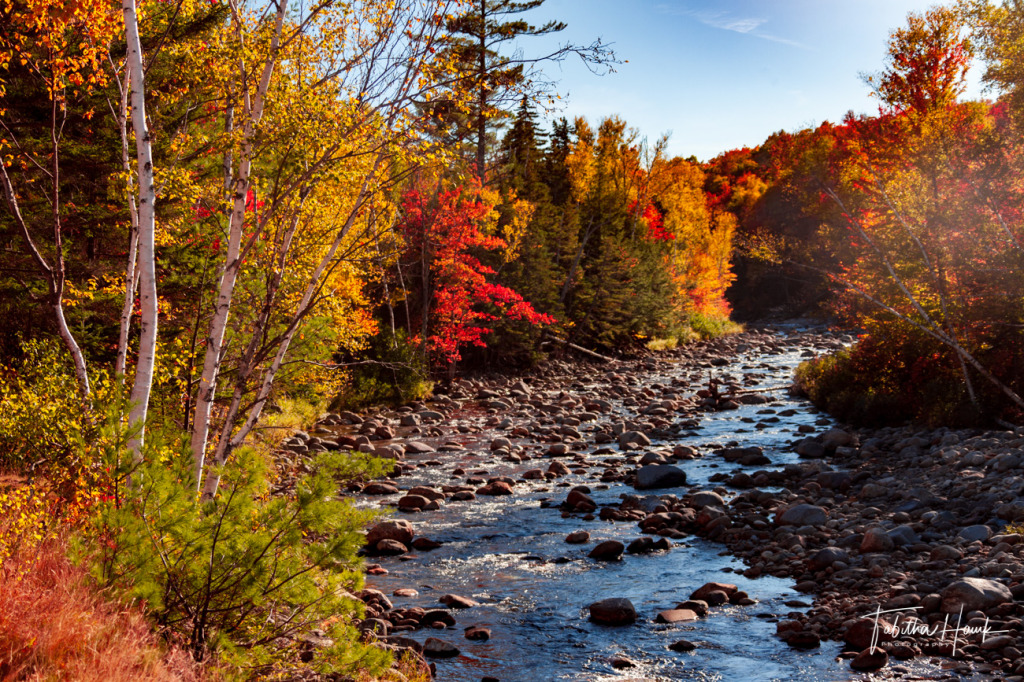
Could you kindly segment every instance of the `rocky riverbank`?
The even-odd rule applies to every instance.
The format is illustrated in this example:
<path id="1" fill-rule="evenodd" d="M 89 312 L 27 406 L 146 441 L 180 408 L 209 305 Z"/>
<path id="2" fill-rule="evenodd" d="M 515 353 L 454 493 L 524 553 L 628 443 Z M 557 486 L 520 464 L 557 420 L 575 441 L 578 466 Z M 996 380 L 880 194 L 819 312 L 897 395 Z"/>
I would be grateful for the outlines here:
<path id="1" fill-rule="evenodd" d="M 296 471 L 308 465 L 309 450 L 352 448 L 396 459 L 396 477 L 356 487 L 351 492 L 396 508 L 401 517 L 370 529 L 366 553 L 385 558 L 367 568 L 374 577 L 445 545 L 417 531 L 429 514 L 488 500 L 537 494 L 546 513 L 592 525 L 564 535 L 567 556 L 536 559 L 550 563 L 613 562 L 669 554 L 695 535 L 723 544 L 745 563 L 744 578 L 770 575 L 792 579 L 799 590 L 815 597 L 809 610 L 769 614 L 780 638 L 796 649 L 814 649 L 824 640 L 844 640 L 854 670 L 898 669 L 903 660 L 935 661 L 952 674 L 989 671 L 1001 678 L 1024 673 L 1024 601 L 1021 536 L 1005 533 L 1005 523 L 1024 517 L 1022 433 L 894 429 L 871 431 L 846 430 L 802 407 L 807 415 L 782 446 L 766 448 L 737 441 L 701 442 L 705 420 L 735 413 L 738 428 L 755 436 L 783 423 L 798 410 L 778 408 L 784 386 L 758 358 L 787 353 L 806 357 L 838 348 L 847 338 L 831 332 L 764 329 L 686 347 L 639 360 L 608 363 L 550 362 L 525 378 L 493 377 L 462 382 L 428 402 L 374 414 L 330 414 L 311 432 L 288 439 L 279 464 Z M 419 595 L 415 586 L 406 586 L 389 595 L 370 588 L 358 595 L 368 606 L 359 628 L 385 645 L 440 659 L 458 656 L 460 645 L 441 635 L 480 604 L 465 595 L 445 594 L 435 604 L 395 605 Z M 759 599 L 728 582 L 712 582 L 649 615 L 651 621 L 670 624 L 701 619 L 718 604 L 751 605 Z M 618 594 L 589 604 L 593 622 L 635 622 L 636 607 Z M 487 642 L 492 628 L 470 624 L 461 637 L 468 642 Z M 600 539 L 609 524 L 639 536 L 625 541 Z M 699 464 L 712 474 L 698 485 L 687 484 L 687 468 Z M 402 484 L 426 471 L 440 482 L 430 485 Z M 682 638 L 667 647 L 680 654 L 698 646 Z M 614 669 L 636 665 L 622 656 L 609 662 Z M 423 639 L 421 632 L 435 630 L 440 636 Z M 988 634 L 968 631 L 988 624 Z M 600 492 L 623 491 L 611 500 Z"/>

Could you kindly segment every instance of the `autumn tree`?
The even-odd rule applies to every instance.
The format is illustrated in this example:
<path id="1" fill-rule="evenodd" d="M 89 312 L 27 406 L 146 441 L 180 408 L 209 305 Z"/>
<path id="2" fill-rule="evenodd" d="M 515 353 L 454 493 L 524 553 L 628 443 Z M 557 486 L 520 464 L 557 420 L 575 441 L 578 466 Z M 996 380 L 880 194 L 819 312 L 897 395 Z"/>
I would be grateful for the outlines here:
<path id="1" fill-rule="evenodd" d="M 87 98 L 107 80 L 106 53 L 119 30 L 119 17 L 106 2 L 63 3 L 59 1 L 8 5 L 2 8 L 7 23 L 0 44 L 0 66 L 5 72 L 0 84 L 0 179 L 10 222 L 14 228 L 19 252 L 29 256 L 46 291 L 42 292 L 15 274 L 29 295 L 44 299 L 60 336 L 73 361 L 81 395 L 86 398 L 91 391 L 86 357 L 65 316 L 65 297 L 68 289 L 67 238 L 65 223 L 73 209 L 65 198 L 69 188 L 61 161 L 65 152 L 65 132 L 70 123 L 88 126 L 95 112 Z M 40 120 L 26 115 L 11 99 L 11 86 L 32 88 L 38 97 Z M 31 196 L 45 195 L 45 204 L 35 206 Z M 20 181 L 12 178 L 12 174 L 20 175 Z"/>
<path id="2" fill-rule="evenodd" d="M 940 110 L 955 103 L 957 99 L 966 89 L 966 78 L 973 54 L 971 44 L 965 37 L 966 26 L 961 14 L 949 7 L 933 7 L 922 14 L 911 12 L 907 18 L 907 25 L 890 33 L 884 69 L 880 74 L 867 76 L 866 80 L 875 88 L 879 97 L 887 106 L 906 111 Z"/>
<path id="3" fill-rule="evenodd" d="M 495 270 L 481 263 L 476 253 L 507 250 L 509 243 L 495 234 L 498 220 L 495 204 L 500 198 L 497 192 L 483 189 L 475 180 L 466 186 L 432 191 L 422 184 L 407 191 L 403 197 L 399 226 L 406 248 L 407 279 L 417 284 L 412 318 L 409 322 L 414 342 L 419 342 L 433 363 L 453 370 L 465 346 L 485 346 L 485 337 L 493 331 L 493 324 L 501 319 L 522 321 L 532 325 L 551 324 L 555 319 L 540 313 L 516 291 L 493 281 Z"/>

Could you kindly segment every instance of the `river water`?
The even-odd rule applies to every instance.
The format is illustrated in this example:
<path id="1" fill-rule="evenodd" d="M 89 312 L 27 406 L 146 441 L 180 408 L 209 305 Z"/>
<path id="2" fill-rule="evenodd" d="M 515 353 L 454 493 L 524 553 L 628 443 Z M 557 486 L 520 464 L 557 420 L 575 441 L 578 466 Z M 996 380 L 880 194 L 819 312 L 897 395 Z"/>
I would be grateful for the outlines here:
<path id="1" fill-rule="evenodd" d="M 442 638 L 461 649 L 459 657 L 437 661 L 437 680 L 476 681 L 488 676 L 507 682 L 545 682 L 549 680 L 860 680 L 838 656 L 839 644 L 830 641 L 813 651 L 792 650 L 774 635 L 776 622 L 791 612 L 805 610 L 812 597 L 794 592 L 792 580 L 770 577 L 744 578 L 742 563 L 723 552 L 723 545 L 693 537 L 675 541 L 671 550 L 648 555 L 624 555 L 622 562 L 597 562 L 586 557 L 595 543 L 614 538 L 626 544 L 641 535 L 637 524 L 563 517 L 557 507 L 573 485 L 588 485 L 599 506 L 637 492 L 622 483 L 599 484 L 591 474 L 572 474 L 554 482 L 518 482 L 513 496 L 444 503 L 441 510 L 397 515 L 413 522 L 417 534 L 444 543 L 439 549 L 377 560 L 389 574 L 368 577 L 366 584 L 389 595 L 396 607 L 438 608 L 440 596 L 452 593 L 478 600 L 481 606 L 453 612 L 458 624 L 453 628 L 400 633 L 422 642 L 428 637 Z M 686 443 L 706 453 L 710 444 L 762 447 L 774 464 L 765 468 L 778 468 L 799 459 L 788 449 L 801 427 L 827 428 L 829 422 L 806 402 L 779 389 L 770 405 L 746 405 L 737 410 L 703 413 L 698 426 L 672 442 L 654 442 L 650 450 Z M 463 482 L 453 469 L 517 478 L 526 468 L 546 467 L 550 460 L 538 458 L 517 464 L 490 457 L 490 438 L 507 433 L 485 430 L 457 437 L 467 450 L 407 456 L 407 462 L 426 464 L 396 479 L 403 488 L 418 485 L 437 486 Z M 645 381 L 668 385 L 675 379 L 730 375 L 741 380 L 746 373 L 756 375 L 758 390 L 786 387 L 807 350 L 788 329 L 778 330 L 779 349 L 742 353 L 730 366 L 713 369 L 663 365 L 649 373 Z M 675 625 L 656 624 L 654 615 L 687 599 L 692 591 L 710 581 L 734 583 L 757 601 L 753 606 L 718 606 L 699 621 Z M 639 620 L 632 626 L 608 627 L 589 622 L 587 605 L 609 597 L 628 597 L 636 607 Z M 686 471 L 691 489 L 712 489 L 711 475 L 743 469 L 710 455 L 694 460 L 673 463 Z M 924 662 L 912 666 L 890 665 L 884 676 L 941 679 L 938 669 Z M 485 412 L 467 408 L 447 423 L 454 431 L 484 424 Z M 582 376 L 573 393 L 600 391 L 601 368 L 592 377 Z M 489 641 L 468 641 L 461 634 L 471 624 L 491 629 Z M 565 536 L 575 530 L 589 530 L 592 539 L 585 545 L 566 545 Z M 614 401 L 613 413 L 600 419 L 617 419 L 635 415 L 635 408 Z M 676 653 L 667 647 L 682 638 L 698 644 L 691 653 Z M 587 456 L 589 462 L 622 459 L 618 452 Z M 391 596 L 396 588 L 415 588 L 419 596 L 408 598 Z M 362 498 L 360 504 L 387 505 L 397 498 Z M 616 670 L 611 661 L 628 658 L 634 667 Z M 453 440 L 449 437 L 420 440 L 436 445 Z M 655 492 L 683 494 L 687 488 Z"/>

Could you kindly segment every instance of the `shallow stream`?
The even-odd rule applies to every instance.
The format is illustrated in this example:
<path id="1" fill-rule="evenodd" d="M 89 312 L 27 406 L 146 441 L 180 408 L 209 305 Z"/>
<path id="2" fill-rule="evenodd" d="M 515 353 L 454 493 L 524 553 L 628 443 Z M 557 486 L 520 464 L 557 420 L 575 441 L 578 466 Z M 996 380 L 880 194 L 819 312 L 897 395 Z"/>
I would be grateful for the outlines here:
<path id="1" fill-rule="evenodd" d="M 813 597 L 793 591 L 794 581 L 767 576 L 752 580 L 741 575 L 742 563 L 724 553 L 722 545 L 695 537 L 674 541 L 672 550 L 646 555 L 625 555 L 619 562 L 598 562 L 586 557 L 595 543 L 614 538 L 626 544 L 641 535 L 637 524 L 563 517 L 557 506 L 574 485 L 588 485 L 599 506 L 638 492 L 623 483 L 600 484 L 593 468 L 587 475 L 573 474 L 554 481 L 518 482 L 513 496 L 444 503 L 439 511 L 397 515 L 414 523 L 417 535 L 444 543 L 439 549 L 378 560 L 389 575 L 369 576 L 366 585 L 385 592 L 397 607 L 437 608 L 440 596 L 452 593 L 478 600 L 481 606 L 453 612 L 458 624 L 453 628 L 400 633 L 419 641 L 438 636 L 460 648 L 460 656 L 437 661 L 437 680 L 478 681 L 487 676 L 506 682 L 539 682 L 551 680 L 857 680 L 846 660 L 836 660 L 840 645 L 831 641 L 812 651 L 793 650 L 775 636 L 775 623 L 791 612 L 805 610 Z M 657 367 L 645 381 L 669 385 L 673 379 L 731 375 L 740 380 L 754 373 L 758 389 L 774 399 L 769 405 L 745 405 L 736 410 L 701 413 L 698 426 L 673 441 L 654 441 L 649 451 L 683 444 L 695 446 L 705 457 L 673 463 L 686 471 L 692 489 L 709 489 L 718 485 L 707 480 L 716 473 L 781 467 L 799 458 L 788 448 L 802 427 L 827 428 L 828 422 L 806 402 L 778 389 L 789 385 L 793 370 L 809 349 L 779 329 L 780 348 L 770 352 L 748 351 L 723 368 Z M 507 430 L 457 434 L 458 426 L 481 426 L 488 414 L 469 403 L 446 424 L 454 428 L 451 436 L 422 440 L 436 446 L 457 439 L 467 450 L 406 456 L 407 462 L 430 462 L 396 479 L 400 486 L 460 484 L 465 477 L 452 475 L 460 467 L 469 475 L 518 477 L 524 470 L 549 464 L 538 449 L 532 459 L 519 463 L 501 461 L 488 451 L 491 438 L 507 435 Z M 757 601 L 753 606 L 719 606 L 699 621 L 676 625 L 656 624 L 655 614 L 687 599 L 692 591 L 710 581 L 734 583 Z M 609 597 L 625 597 L 634 602 L 639 618 L 633 626 L 607 627 L 589 622 L 587 605 Z M 739 467 L 712 455 L 710 445 L 761 446 L 772 461 L 771 467 Z M 923 661 L 912 666 L 891 665 L 883 676 L 941 680 L 940 670 Z M 601 392 L 602 369 L 567 391 L 579 395 Z M 491 629 L 490 641 L 468 641 L 461 632 L 471 624 Z M 615 406 L 602 420 L 634 417 L 636 408 L 610 398 Z M 592 539 L 585 545 L 566 545 L 565 535 L 577 530 L 589 530 Z M 667 647 L 682 638 L 698 645 L 691 653 L 676 653 Z M 393 504 L 397 497 L 360 499 L 363 505 Z M 408 598 L 391 596 L 396 588 L 415 588 L 419 596 Z M 616 452 L 588 456 L 588 462 L 623 458 Z M 612 660 L 626 658 L 634 666 L 616 670 Z M 683 494 L 688 487 L 653 492 Z M 578 451 L 592 454 L 597 445 Z M 587 437 L 587 423 L 579 429 Z"/>

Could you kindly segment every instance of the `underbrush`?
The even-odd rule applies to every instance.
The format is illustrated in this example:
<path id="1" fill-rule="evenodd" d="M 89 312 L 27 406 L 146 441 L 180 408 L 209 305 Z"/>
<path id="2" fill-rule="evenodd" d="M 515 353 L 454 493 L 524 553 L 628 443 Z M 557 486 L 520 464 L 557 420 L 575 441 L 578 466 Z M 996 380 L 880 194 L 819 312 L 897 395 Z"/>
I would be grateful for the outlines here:
<path id="1" fill-rule="evenodd" d="M 141 465 L 129 453 L 125 402 L 117 390 L 95 391 L 89 404 L 81 403 L 59 354 L 40 344 L 28 348 L 33 361 L 0 370 L 0 374 L 0 519 L 0 679 L 144 680 L 216 678 L 294 679 L 314 675 L 389 676 L 391 657 L 387 651 L 363 643 L 351 623 L 363 606 L 349 594 L 361 586 L 360 532 L 377 513 L 357 508 L 338 493 L 342 483 L 382 475 L 394 463 L 360 453 L 328 452 L 303 461 L 303 475 L 289 479 L 289 495 L 272 494 L 280 482 L 270 457 L 286 431 L 314 423 L 318 408 L 308 400 L 279 397 L 254 434 L 224 467 L 220 492 L 212 502 L 197 496 L 187 434 L 166 423 L 150 423 Z M 324 645 L 311 650 L 306 642 L 314 640 Z"/>
<path id="2" fill-rule="evenodd" d="M 21 546 L 3 562 L 0 568 L 0 680 L 75 680 L 79 682 L 122 682 L 215 679 L 213 674 L 199 675 L 197 667 L 186 653 L 177 648 L 166 649 L 151 629 L 141 609 L 118 604 L 92 586 L 85 571 L 68 561 L 65 543 L 51 538 L 35 546 Z"/>
<path id="3" fill-rule="evenodd" d="M 867 426 L 884 426 L 912 422 L 929 426 L 965 427 L 987 425 L 996 417 L 1011 416 L 1000 394 L 982 378 L 971 373 L 978 403 L 972 402 L 960 365 L 954 353 L 919 332 L 889 326 L 872 330 L 849 349 L 802 363 L 796 371 L 795 388 L 820 408 L 848 423 Z"/>
<path id="4" fill-rule="evenodd" d="M 652 339 L 645 345 L 649 350 L 656 351 L 670 350 L 682 345 L 701 340 L 706 340 L 728 335 L 742 333 L 745 327 L 724 316 L 695 313 L 689 315 L 684 325 L 671 329 L 666 335 Z"/>

